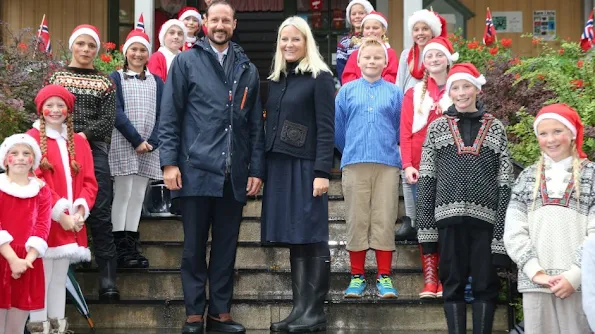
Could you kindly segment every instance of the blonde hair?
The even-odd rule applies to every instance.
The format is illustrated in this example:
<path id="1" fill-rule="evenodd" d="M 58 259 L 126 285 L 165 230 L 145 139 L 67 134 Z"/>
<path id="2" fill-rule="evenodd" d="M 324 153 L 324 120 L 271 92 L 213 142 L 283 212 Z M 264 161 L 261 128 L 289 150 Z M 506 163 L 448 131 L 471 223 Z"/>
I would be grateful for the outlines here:
<path id="1" fill-rule="evenodd" d="M 358 61 L 363 49 L 370 46 L 378 46 L 382 48 L 383 49 L 383 54 L 385 55 L 385 63 L 388 63 L 388 58 L 387 53 L 384 52 L 387 49 L 385 45 L 381 44 L 382 43 L 378 40 L 374 38 L 364 38 L 361 42 L 358 53 Z"/>
<path id="2" fill-rule="evenodd" d="M 279 81 L 282 73 L 286 73 L 287 67 L 287 63 L 283 58 L 283 54 L 279 49 L 279 45 L 281 37 L 281 33 L 284 28 L 288 26 L 293 26 L 301 33 L 305 40 L 305 44 L 306 52 L 304 58 L 300 60 L 298 65 L 295 70 L 296 73 L 302 73 L 311 72 L 314 79 L 322 72 L 333 73 L 324 61 L 318 49 L 312 33 L 306 21 L 300 17 L 296 16 L 293 16 L 286 19 L 279 27 L 276 46 L 276 50 L 273 61 L 271 72 L 267 79 L 274 81 Z"/>

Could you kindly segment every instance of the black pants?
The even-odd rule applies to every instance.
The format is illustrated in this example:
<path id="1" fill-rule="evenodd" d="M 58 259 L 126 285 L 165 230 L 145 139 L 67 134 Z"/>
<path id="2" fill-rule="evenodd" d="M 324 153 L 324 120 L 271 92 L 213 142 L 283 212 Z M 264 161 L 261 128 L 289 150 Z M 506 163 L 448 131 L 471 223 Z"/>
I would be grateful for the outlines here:
<path id="1" fill-rule="evenodd" d="M 440 253 L 439 276 L 443 286 L 443 297 L 446 302 L 464 302 L 464 291 L 470 275 L 472 279 L 472 290 L 474 299 L 478 301 L 495 302 L 497 298 L 499 287 L 499 280 L 494 266 L 492 262 L 491 245 L 493 234 L 493 228 L 486 226 L 478 226 L 477 223 L 470 222 L 443 228 L 439 228 L 439 241 Z"/>
<path id="2" fill-rule="evenodd" d="M 235 200 L 231 184 L 228 180 L 224 185 L 223 197 L 184 197 L 180 198 L 182 217 L 184 228 L 184 246 L 181 265 L 181 272 L 184 297 L 187 315 L 203 315 L 206 304 L 206 295 L 205 291 L 207 276 L 209 281 L 209 314 L 216 316 L 222 313 L 229 313 L 233 292 L 233 282 L 234 268 L 239 231 L 244 203 Z M 209 266 L 207 269 L 206 258 L 206 248 L 210 227 L 212 236 Z"/>
<path id="3" fill-rule="evenodd" d="M 117 254 L 112 231 L 111 212 L 111 208 L 113 197 L 113 188 L 108 159 L 108 144 L 103 142 L 90 142 L 94 162 L 95 174 L 98 185 L 98 190 L 95 203 L 86 222 L 90 230 L 92 238 L 95 256 L 107 260 L 114 258 Z"/>

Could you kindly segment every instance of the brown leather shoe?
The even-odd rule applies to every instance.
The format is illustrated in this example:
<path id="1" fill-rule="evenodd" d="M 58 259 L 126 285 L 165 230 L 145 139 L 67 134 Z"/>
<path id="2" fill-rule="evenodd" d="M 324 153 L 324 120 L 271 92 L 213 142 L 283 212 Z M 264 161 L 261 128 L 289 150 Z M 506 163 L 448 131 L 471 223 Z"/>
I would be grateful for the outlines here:
<path id="1" fill-rule="evenodd" d="M 207 331 L 223 332 L 228 333 L 245 333 L 245 327 L 238 323 L 233 321 L 231 315 L 228 313 L 223 313 L 218 315 L 218 317 L 208 314 L 206 326 Z"/>

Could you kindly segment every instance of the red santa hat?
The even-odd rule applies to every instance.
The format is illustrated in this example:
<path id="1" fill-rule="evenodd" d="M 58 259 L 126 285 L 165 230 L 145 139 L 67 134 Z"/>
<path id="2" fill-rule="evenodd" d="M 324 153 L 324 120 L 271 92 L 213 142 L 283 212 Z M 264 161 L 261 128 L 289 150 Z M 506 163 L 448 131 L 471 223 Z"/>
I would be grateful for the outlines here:
<path id="1" fill-rule="evenodd" d="M 353 0 L 347 5 L 346 12 L 346 22 L 350 25 L 351 25 L 350 16 L 352 7 L 358 4 L 364 7 L 365 12 L 368 14 L 374 11 L 374 8 L 370 2 L 366 0 Z"/>
<path id="2" fill-rule="evenodd" d="M 361 23 L 363 28 L 364 23 L 368 20 L 376 20 L 380 22 L 384 27 L 386 29 L 388 29 L 388 22 L 385 16 L 381 13 L 377 11 L 371 11 L 370 13 L 363 18 Z"/>
<path id="3" fill-rule="evenodd" d="M 432 35 L 435 37 L 440 36 L 447 37 L 447 27 L 446 20 L 436 12 L 430 11 L 426 9 L 422 9 L 413 13 L 408 20 L 408 28 L 411 33 L 415 24 L 419 22 L 422 22 L 428 25 L 432 31 Z"/>
<path id="4" fill-rule="evenodd" d="M 76 98 L 72 93 L 62 86 L 53 84 L 44 87 L 38 92 L 34 100 L 37 108 L 38 113 L 40 114 L 44 103 L 51 97 L 58 97 L 62 99 L 66 105 L 68 112 L 71 113 L 73 112 Z"/>
<path id="5" fill-rule="evenodd" d="M 449 61 L 449 65 L 451 65 L 459 59 L 459 53 L 455 52 L 451 42 L 446 38 L 440 36 L 434 38 L 428 42 L 424 48 L 422 54 L 422 59 L 424 58 L 426 53 L 430 50 L 437 50 L 443 52 L 446 56 Z"/>
<path id="6" fill-rule="evenodd" d="M 76 27 L 73 31 L 69 39 L 69 50 L 72 51 L 72 47 L 75 41 L 79 36 L 84 35 L 88 35 L 92 37 L 98 46 L 97 53 L 101 44 L 100 42 L 99 31 L 97 27 L 87 24 L 83 24 Z"/>
<path id="7" fill-rule="evenodd" d="M 198 21 L 201 26 L 202 24 L 202 18 L 199 12 L 195 7 L 191 7 L 187 6 L 188 7 L 184 7 L 179 11 L 178 16 L 178 20 L 182 21 L 187 18 L 190 17 L 195 17 Z"/>
<path id="8" fill-rule="evenodd" d="M 149 36 L 145 33 L 139 30 L 132 30 L 128 35 L 124 44 L 122 48 L 122 52 L 125 57 L 128 48 L 134 43 L 140 43 L 146 47 L 150 55 L 151 51 L 151 45 L 149 40 Z"/>
<path id="9" fill-rule="evenodd" d="M 28 134 L 21 133 L 8 136 L 0 146 L 0 162 L 3 169 L 7 171 L 6 158 L 8 153 L 11 148 L 18 144 L 25 144 L 31 147 L 34 155 L 33 169 L 37 169 L 40 163 L 42 155 L 41 150 L 36 140 Z"/>
<path id="10" fill-rule="evenodd" d="M 175 26 L 179 27 L 183 32 L 184 38 L 186 37 L 188 31 L 183 22 L 177 19 L 171 19 L 167 21 L 161 26 L 159 33 L 159 39 L 160 45 L 164 46 L 165 44 L 164 40 L 166 34 L 169 29 Z"/>
<path id="11" fill-rule="evenodd" d="M 538 113 L 533 124 L 535 134 L 538 135 L 537 127 L 540 122 L 546 119 L 553 119 L 558 121 L 568 128 L 573 134 L 576 146 L 577 152 L 580 158 L 587 158 L 587 155 L 582 151 L 584 126 L 578 113 L 568 105 L 559 103 L 560 104 L 553 104 L 543 107 Z"/>
<path id="12" fill-rule="evenodd" d="M 486 83 L 486 79 L 477 69 L 473 64 L 469 63 L 462 63 L 460 64 L 456 64 L 449 70 L 446 86 L 446 92 L 449 92 L 451 86 L 455 81 L 460 80 L 466 80 L 472 83 L 476 87 L 480 90 L 482 86 Z"/>

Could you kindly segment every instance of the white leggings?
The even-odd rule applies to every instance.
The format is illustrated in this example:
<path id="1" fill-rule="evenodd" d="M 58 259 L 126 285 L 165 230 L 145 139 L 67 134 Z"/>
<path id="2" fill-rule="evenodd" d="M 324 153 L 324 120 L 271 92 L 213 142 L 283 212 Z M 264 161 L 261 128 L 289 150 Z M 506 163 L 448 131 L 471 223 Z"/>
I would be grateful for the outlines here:
<path id="1" fill-rule="evenodd" d="M 23 333 L 28 316 L 30 311 L 21 310 L 16 308 L 12 308 L 8 309 L 0 309 L 0 334 Z"/>
<path id="2" fill-rule="evenodd" d="M 149 178 L 136 175 L 129 175 L 125 176 L 114 176 L 114 195 L 112 207 L 112 216 L 113 232 L 129 231 L 130 232 L 137 232 L 138 228 L 144 200 Z"/>
<path id="3" fill-rule="evenodd" d="M 34 311 L 31 312 L 30 320 L 35 322 L 48 320 L 50 318 L 63 319 L 65 316 L 66 290 L 66 283 L 67 275 L 70 263 L 70 259 L 43 259 L 46 288 L 45 309 Z"/>

